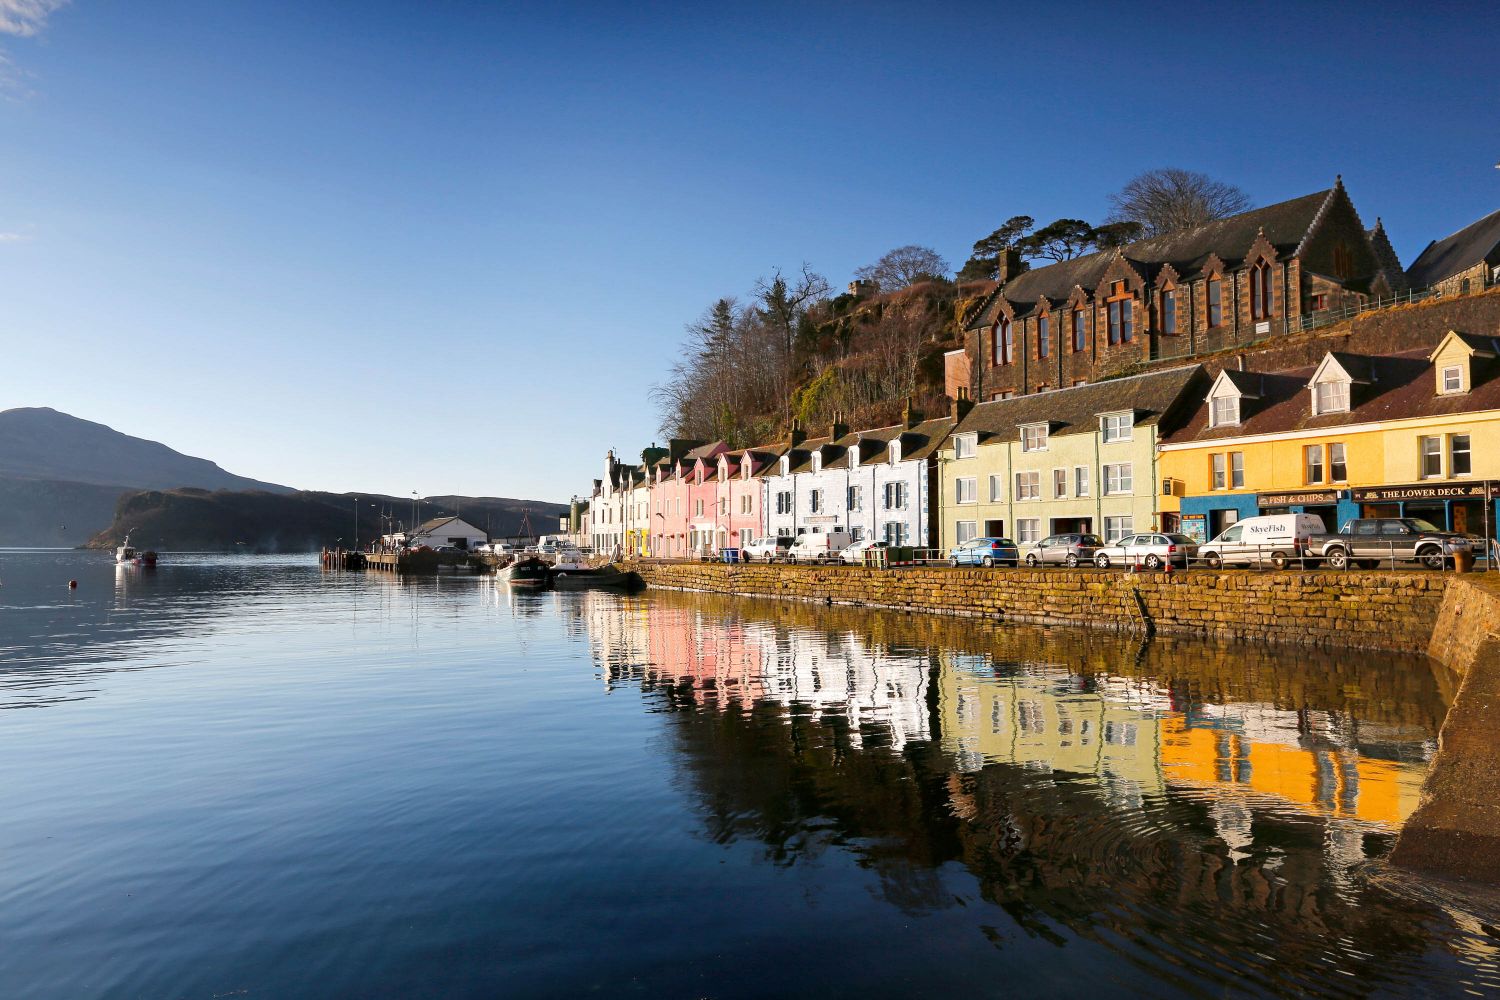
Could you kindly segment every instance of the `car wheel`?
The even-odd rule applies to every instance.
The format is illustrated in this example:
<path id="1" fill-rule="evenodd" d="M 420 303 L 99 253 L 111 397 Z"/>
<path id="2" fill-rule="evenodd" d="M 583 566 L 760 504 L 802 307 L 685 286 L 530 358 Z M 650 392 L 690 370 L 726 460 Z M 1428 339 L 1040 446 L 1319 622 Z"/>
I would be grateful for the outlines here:
<path id="1" fill-rule="evenodd" d="M 1110 564 L 1110 560 L 1108 556 L 1102 552 L 1096 555 L 1094 562 L 1097 567 L 1103 569 L 1109 568 Z"/>
<path id="2" fill-rule="evenodd" d="M 981 562 L 982 566 L 988 568 L 994 566 L 994 559 L 990 556 L 983 556 Z"/>
<path id="3" fill-rule="evenodd" d="M 1430 569 L 1443 569 L 1446 561 L 1441 549 L 1428 548 L 1417 552 L 1417 558 L 1420 563 Z"/>
<path id="4" fill-rule="evenodd" d="M 1064 561 L 1066 566 L 1070 568 L 1076 568 L 1079 564 L 1079 560 L 1077 555 L 1073 553 L 1068 553 L 1066 556 Z"/>
<path id="5" fill-rule="evenodd" d="M 1028 567 L 1036 567 L 1038 563 L 1037 558 L 1035 554 L 1028 554 L 1025 560 Z"/>
<path id="6" fill-rule="evenodd" d="M 1285 552 L 1275 551 L 1271 555 L 1270 560 L 1274 568 L 1281 570 L 1286 569 L 1289 564 L 1289 559 Z"/>
<path id="7" fill-rule="evenodd" d="M 1222 557 L 1216 552 L 1211 552 L 1204 557 L 1205 564 L 1211 569 L 1217 570 L 1222 568 L 1223 564 Z"/>
<path id="8" fill-rule="evenodd" d="M 950 567 L 957 568 L 959 565 L 959 560 L 955 557 L 950 557 L 949 562 Z"/>
<path id="9" fill-rule="evenodd" d="M 1341 548 L 1337 548 L 1330 550 L 1327 554 L 1327 558 L 1330 568 L 1337 570 L 1346 570 L 1349 566 L 1349 557 L 1347 551 Z"/>
<path id="10" fill-rule="evenodd" d="M 1162 563 L 1160 557 L 1154 553 L 1148 553 L 1144 560 L 1144 564 L 1147 569 L 1156 570 L 1160 568 Z"/>

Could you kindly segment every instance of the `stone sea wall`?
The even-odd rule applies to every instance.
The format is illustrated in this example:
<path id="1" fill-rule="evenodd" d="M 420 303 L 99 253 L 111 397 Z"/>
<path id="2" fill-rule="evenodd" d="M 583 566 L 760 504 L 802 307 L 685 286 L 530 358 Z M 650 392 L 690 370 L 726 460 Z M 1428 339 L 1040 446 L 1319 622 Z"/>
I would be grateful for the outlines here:
<path id="1" fill-rule="evenodd" d="M 1458 677 L 1458 690 L 1439 734 L 1439 750 L 1424 786 L 1421 804 L 1404 826 L 1391 860 L 1397 865 L 1461 880 L 1500 884 L 1500 719 L 1500 581 L 1491 574 L 1453 578 L 1432 635 L 1430 655 Z"/>
<path id="2" fill-rule="evenodd" d="M 878 570 L 853 567 L 648 563 L 636 567 L 649 587 L 878 607 L 1021 622 L 1079 624 L 1138 633 L 1191 634 L 1246 640 L 1427 652 L 1451 574 L 1418 571 L 1349 574 L 1246 571 L 1130 574 L 1061 569 L 955 569 L 944 567 Z"/>

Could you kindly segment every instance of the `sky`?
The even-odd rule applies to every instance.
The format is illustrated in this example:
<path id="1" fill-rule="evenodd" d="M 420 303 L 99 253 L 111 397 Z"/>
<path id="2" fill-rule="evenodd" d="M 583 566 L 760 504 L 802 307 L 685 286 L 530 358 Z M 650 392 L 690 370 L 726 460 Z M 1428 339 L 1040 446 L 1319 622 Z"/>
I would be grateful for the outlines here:
<path id="1" fill-rule="evenodd" d="M 587 493 L 609 447 L 629 457 L 662 436 L 649 392 L 675 361 L 685 326 L 721 295 L 747 297 L 759 277 L 809 264 L 839 288 L 891 247 L 922 243 L 960 266 L 974 241 L 1014 214 L 1103 220 L 1109 194 L 1141 170 L 1172 165 L 1211 173 L 1265 204 L 1327 188 L 1340 173 L 1367 225 L 1382 217 L 1402 259 L 1500 206 L 1500 3 L 1258 4 L 1255 14 L 1178 16 L 1157 4 L 766 4 L 556 3 L 0 0 L 0 406 L 50 406 L 215 461 L 234 473 L 308 489 L 560 499 Z"/>

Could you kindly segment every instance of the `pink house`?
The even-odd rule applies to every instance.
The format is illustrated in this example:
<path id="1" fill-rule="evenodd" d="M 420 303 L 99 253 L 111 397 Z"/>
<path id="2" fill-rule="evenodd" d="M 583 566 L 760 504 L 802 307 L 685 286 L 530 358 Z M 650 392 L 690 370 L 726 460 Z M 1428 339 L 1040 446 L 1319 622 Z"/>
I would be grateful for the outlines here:
<path id="1" fill-rule="evenodd" d="M 763 484 L 757 476 L 775 462 L 776 456 L 767 450 L 745 449 L 719 455 L 720 466 L 718 504 L 723 531 L 719 547 L 743 547 L 764 534 Z"/>
<path id="2" fill-rule="evenodd" d="M 652 520 L 649 537 L 652 555 L 658 558 L 671 558 L 684 556 L 687 530 L 687 483 L 682 474 L 684 462 L 680 461 L 660 463 L 655 470 L 651 496 Z"/>
<path id="3" fill-rule="evenodd" d="M 687 554 L 691 556 L 713 555 L 722 546 L 721 530 L 727 535 L 727 526 L 722 525 L 718 502 L 720 467 L 719 457 L 728 451 L 727 445 L 720 441 L 689 452 L 690 467 L 688 473 L 688 525 Z"/>

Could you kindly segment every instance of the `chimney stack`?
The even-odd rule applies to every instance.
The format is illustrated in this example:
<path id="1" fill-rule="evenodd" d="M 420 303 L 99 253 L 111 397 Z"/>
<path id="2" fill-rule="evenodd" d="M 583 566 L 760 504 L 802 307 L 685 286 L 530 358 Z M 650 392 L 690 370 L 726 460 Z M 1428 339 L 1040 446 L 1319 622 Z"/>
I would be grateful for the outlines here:
<path id="1" fill-rule="evenodd" d="M 956 425 L 972 408 L 974 404 L 966 388 L 959 388 L 957 396 L 950 401 L 950 417 Z"/>
<path id="2" fill-rule="evenodd" d="M 830 442 L 836 441 L 846 435 L 849 430 L 847 424 L 843 422 L 842 415 L 836 414 L 830 426 L 829 432 Z"/>
<path id="3" fill-rule="evenodd" d="M 914 410 L 912 397 L 909 396 L 904 399 L 902 414 L 902 424 L 905 428 L 909 429 L 915 426 L 918 421 L 917 415 Z"/>
<path id="4" fill-rule="evenodd" d="M 799 423 L 794 422 L 788 436 L 788 450 L 795 448 L 805 440 L 806 435 L 802 430 Z"/>
<path id="5" fill-rule="evenodd" d="M 1003 285 L 1026 270 L 1027 266 L 1022 259 L 1019 251 L 1013 248 L 1004 248 L 999 252 L 997 264 L 997 275 L 999 283 Z"/>

